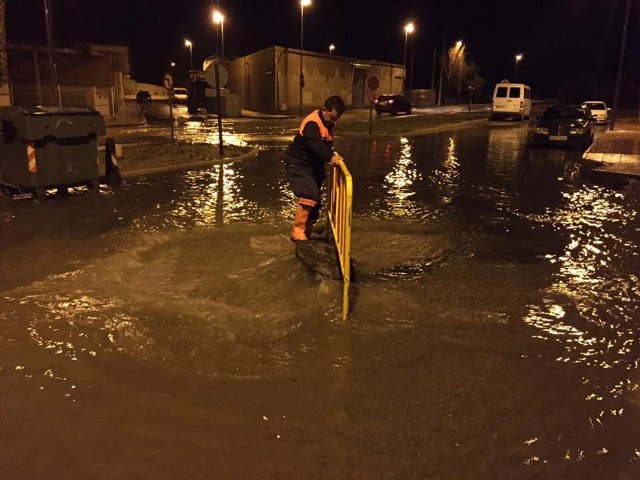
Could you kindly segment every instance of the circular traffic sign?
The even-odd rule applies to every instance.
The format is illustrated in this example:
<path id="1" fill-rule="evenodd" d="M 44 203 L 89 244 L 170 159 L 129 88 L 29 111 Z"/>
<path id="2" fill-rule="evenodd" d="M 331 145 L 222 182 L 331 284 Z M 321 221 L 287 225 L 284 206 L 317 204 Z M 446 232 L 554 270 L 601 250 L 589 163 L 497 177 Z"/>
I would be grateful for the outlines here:
<path id="1" fill-rule="evenodd" d="M 206 69 L 204 73 L 206 83 L 211 87 L 214 88 L 216 87 L 215 74 L 215 62 L 209 65 Z M 220 87 L 221 88 L 225 87 L 228 82 L 228 72 L 226 68 L 222 65 L 218 63 L 218 72 Z"/>
<path id="2" fill-rule="evenodd" d="M 374 91 L 378 89 L 380 85 L 380 78 L 374 75 L 371 75 L 367 77 L 366 82 L 366 86 L 369 90 Z"/>
<path id="3" fill-rule="evenodd" d="M 163 77 L 163 83 L 166 90 L 171 90 L 173 87 L 173 77 L 171 73 L 170 72 L 166 72 Z"/>

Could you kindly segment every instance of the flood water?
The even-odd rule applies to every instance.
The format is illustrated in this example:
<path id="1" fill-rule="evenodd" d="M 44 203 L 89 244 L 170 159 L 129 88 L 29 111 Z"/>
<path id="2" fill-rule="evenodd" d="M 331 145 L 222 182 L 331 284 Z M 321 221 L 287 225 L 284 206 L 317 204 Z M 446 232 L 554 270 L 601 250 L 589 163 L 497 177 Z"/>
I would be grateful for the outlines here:
<path id="1" fill-rule="evenodd" d="M 358 267 L 348 322 L 341 322 L 341 284 L 308 271 L 296 257 L 288 236 L 295 201 L 286 184 L 278 158 L 284 145 L 279 137 L 264 142 L 257 158 L 200 170 L 132 178 L 115 190 L 103 186 L 99 194 L 77 192 L 39 204 L 26 200 L 0 201 L 0 478 L 15 479 L 488 479 L 640 479 L 639 305 L 640 293 L 639 201 L 575 176 L 580 151 L 526 149 L 527 126 L 497 124 L 415 137 L 372 141 L 349 137 L 335 142 L 354 176 L 353 255 Z"/>

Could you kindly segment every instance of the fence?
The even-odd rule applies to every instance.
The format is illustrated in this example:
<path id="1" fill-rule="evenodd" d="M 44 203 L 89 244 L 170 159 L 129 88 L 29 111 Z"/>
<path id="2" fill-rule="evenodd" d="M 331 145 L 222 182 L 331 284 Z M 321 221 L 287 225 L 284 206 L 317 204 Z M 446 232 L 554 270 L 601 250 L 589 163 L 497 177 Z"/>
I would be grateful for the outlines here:
<path id="1" fill-rule="evenodd" d="M 343 312 L 342 319 L 346 320 L 349 310 L 349 295 L 351 254 L 351 232 L 353 188 L 351 175 L 343 161 L 341 159 L 338 164 L 332 168 L 330 183 L 328 216 L 337 250 L 343 279 Z"/>
<path id="2" fill-rule="evenodd" d="M 75 87 L 58 85 L 53 88 L 47 84 L 40 87 L 11 84 L 12 101 L 12 105 L 20 107 L 27 107 L 40 105 L 70 107 L 90 107 L 94 109 L 104 116 L 114 116 L 116 113 L 116 97 L 113 87 L 96 87 L 92 86 L 84 87 Z"/>

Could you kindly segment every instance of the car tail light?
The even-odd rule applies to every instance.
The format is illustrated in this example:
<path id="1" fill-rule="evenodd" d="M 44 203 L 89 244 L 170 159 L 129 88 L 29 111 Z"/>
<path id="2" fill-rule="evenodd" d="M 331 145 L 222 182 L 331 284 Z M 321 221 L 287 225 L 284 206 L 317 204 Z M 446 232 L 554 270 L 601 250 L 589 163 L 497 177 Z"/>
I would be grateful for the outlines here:
<path id="1" fill-rule="evenodd" d="M 395 103 L 394 102 L 393 98 L 392 100 L 391 98 L 388 103 L 391 104 Z"/>
<path id="2" fill-rule="evenodd" d="M 378 99 L 375 99 L 374 102 L 375 103 L 377 104 L 378 103 Z"/>

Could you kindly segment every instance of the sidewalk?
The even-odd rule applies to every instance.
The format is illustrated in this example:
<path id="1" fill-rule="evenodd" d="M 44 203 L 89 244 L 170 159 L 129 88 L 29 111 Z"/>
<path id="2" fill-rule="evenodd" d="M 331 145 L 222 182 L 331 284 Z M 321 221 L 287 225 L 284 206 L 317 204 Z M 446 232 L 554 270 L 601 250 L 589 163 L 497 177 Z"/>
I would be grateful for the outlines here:
<path id="1" fill-rule="evenodd" d="M 597 138 L 594 142 L 585 152 L 582 157 L 593 171 L 605 173 L 635 177 L 640 177 L 640 125 L 638 121 L 625 120 L 616 122 L 615 131 L 607 131 Z"/>

